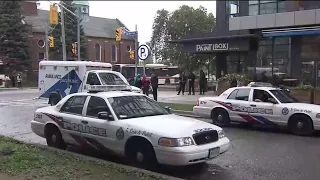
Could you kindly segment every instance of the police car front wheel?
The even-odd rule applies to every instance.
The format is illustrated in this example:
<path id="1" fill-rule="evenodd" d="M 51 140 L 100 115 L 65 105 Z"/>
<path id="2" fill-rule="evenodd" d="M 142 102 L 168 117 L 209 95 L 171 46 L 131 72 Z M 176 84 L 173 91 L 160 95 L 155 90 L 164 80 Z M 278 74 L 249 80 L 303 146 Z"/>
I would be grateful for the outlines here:
<path id="1" fill-rule="evenodd" d="M 151 167 L 157 164 L 157 162 L 155 154 L 153 148 L 150 143 L 146 142 L 146 140 L 136 140 L 128 143 L 126 150 L 127 158 L 135 165 L 146 168 L 147 167 Z"/>
<path id="2" fill-rule="evenodd" d="M 47 130 L 45 131 L 45 135 L 47 143 L 48 146 L 57 148 L 65 150 L 66 149 L 66 145 L 58 128 L 54 126 L 47 127 Z"/>
<path id="3" fill-rule="evenodd" d="M 296 114 L 291 117 L 288 123 L 288 127 L 291 132 L 296 135 L 305 136 L 312 135 L 314 131 L 313 124 L 311 119 L 305 115 L 300 114 Z"/>

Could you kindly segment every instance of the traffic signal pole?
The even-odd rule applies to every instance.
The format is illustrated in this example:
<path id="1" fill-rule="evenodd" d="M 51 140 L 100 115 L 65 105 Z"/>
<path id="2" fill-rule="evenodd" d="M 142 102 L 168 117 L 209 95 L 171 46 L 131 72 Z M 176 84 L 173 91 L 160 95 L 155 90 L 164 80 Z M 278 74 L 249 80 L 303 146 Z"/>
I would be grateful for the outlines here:
<path id="1" fill-rule="evenodd" d="M 135 25 L 135 30 L 136 34 L 135 39 L 135 77 L 137 76 L 138 72 L 138 67 L 137 69 L 139 59 L 138 54 L 138 49 L 139 45 L 138 40 L 138 32 L 137 25 Z"/>
<path id="2" fill-rule="evenodd" d="M 78 9 L 77 13 L 78 11 L 77 24 L 77 49 L 78 61 L 82 60 L 81 59 L 80 52 L 80 21 L 81 23 L 80 14 L 80 8 L 78 8 Z"/>
<path id="3" fill-rule="evenodd" d="M 62 49 L 63 57 L 63 61 L 66 61 L 67 57 L 66 56 L 66 49 L 65 34 L 65 28 L 64 13 L 64 7 L 61 5 L 59 6 L 63 8 L 59 8 L 61 9 L 61 35 Z M 61 4 L 62 0 L 60 3 Z"/>
<path id="4" fill-rule="evenodd" d="M 45 45 L 46 59 L 48 62 L 49 58 L 49 44 L 48 37 L 49 39 L 48 34 L 48 28 L 49 24 L 46 20 L 45 33 Z"/>
<path id="5" fill-rule="evenodd" d="M 61 22 L 62 40 L 63 58 L 64 62 L 67 58 L 66 57 L 66 51 L 65 34 L 64 17 L 64 10 L 68 11 L 70 14 L 77 18 L 77 47 L 78 53 L 77 51 L 78 57 L 78 61 L 82 60 L 80 58 L 80 25 L 81 20 L 80 13 L 80 9 L 77 9 L 77 14 L 74 13 L 68 9 L 63 5 L 61 4 L 63 3 L 61 0 L 59 4 L 58 4 L 61 10 Z"/>

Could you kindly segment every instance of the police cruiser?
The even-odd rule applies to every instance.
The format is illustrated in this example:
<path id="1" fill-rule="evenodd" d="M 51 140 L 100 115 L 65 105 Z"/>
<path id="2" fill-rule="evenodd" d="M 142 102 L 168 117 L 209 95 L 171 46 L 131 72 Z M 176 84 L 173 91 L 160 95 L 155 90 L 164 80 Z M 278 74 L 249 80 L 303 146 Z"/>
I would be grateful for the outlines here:
<path id="1" fill-rule="evenodd" d="M 214 124 L 222 126 L 226 126 L 233 122 L 254 124 L 258 124 L 275 127 L 286 126 L 293 134 L 300 135 L 311 135 L 316 130 L 320 130 L 320 106 L 318 105 L 304 103 L 300 103 L 285 90 L 280 88 L 255 86 L 247 86 L 230 88 L 217 97 L 202 97 L 197 100 L 197 104 L 193 109 L 193 113 L 196 115 L 208 118 L 212 118 Z"/>
<path id="2" fill-rule="evenodd" d="M 123 156 L 138 164 L 143 165 L 158 164 L 156 163 L 182 166 L 205 162 L 216 157 L 225 152 L 229 149 L 229 140 L 225 135 L 221 127 L 191 118 L 171 114 L 169 107 L 163 107 L 158 103 L 145 95 L 128 91 L 124 88 L 116 91 L 108 91 L 109 86 L 104 86 L 106 88 L 103 92 L 103 86 L 90 86 L 86 89 L 90 91 L 71 94 L 65 97 L 55 105 L 37 109 L 34 114 L 34 118 L 31 123 L 31 127 L 34 133 L 46 139 L 48 146 L 64 149 L 69 145 L 77 146 L 85 148 L 89 147 L 101 151 L 110 151 L 120 156 Z"/>

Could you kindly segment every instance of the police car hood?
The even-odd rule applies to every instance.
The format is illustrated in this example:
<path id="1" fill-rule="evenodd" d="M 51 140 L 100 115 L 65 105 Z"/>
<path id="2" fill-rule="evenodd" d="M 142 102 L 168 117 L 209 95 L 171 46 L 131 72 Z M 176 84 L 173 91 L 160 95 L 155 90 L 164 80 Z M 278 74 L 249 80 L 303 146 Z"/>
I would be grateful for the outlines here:
<path id="1" fill-rule="evenodd" d="M 133 128 L 142 131 L 146 131 L 160 136 L 173 138 L 188 137 L 195 133 L 200 131 L 215 130 L 221 130 L 221 128 L 217 126 L 198 120 L 192 118 L 186 117 L 171 114 L 169 115 L 151 116 L 124 120 L 128 127 L 129 128 Z"/>

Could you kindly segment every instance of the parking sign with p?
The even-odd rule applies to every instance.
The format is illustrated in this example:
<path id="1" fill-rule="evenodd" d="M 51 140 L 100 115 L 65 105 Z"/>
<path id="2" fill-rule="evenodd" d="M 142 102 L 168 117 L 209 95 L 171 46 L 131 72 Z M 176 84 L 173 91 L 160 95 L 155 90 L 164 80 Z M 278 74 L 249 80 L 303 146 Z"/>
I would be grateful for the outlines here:
<path id="1" fill-rule="evenodd" d="M 150 47 L 146 44 L 143 44 L 139 46 L 138 51 L 138 55 L 139 59 L 144 60 L 145 60 L 151 55 L 151 51 Z"/>

